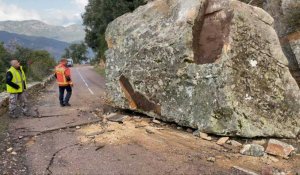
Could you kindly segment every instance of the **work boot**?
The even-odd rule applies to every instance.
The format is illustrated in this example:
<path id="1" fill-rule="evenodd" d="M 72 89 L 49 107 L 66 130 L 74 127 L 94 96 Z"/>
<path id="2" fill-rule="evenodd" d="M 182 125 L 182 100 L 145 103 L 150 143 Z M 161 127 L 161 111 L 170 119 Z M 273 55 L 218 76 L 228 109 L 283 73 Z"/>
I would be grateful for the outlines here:
<path id="1" fill-rule="evenodd" d="M 65 103 L 64 105 L 68 107 L 72 106 L 71 105 L 70 103 Z"/>
<path id="2" fill-rule="evenodd" d="M 61 108 L 62 107 L 65 107 L 65 104 L 64 103 L 60 103 Z"/>

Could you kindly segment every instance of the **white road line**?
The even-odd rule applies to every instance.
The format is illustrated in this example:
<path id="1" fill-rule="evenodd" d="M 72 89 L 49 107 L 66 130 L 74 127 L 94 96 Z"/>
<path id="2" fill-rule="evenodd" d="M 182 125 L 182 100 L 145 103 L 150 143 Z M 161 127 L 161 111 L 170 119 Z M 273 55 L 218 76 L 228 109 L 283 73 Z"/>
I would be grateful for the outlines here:
<path id="1" fill-rule="evenodd" d="M 94 93 L 89 87 L 89 86 L 85 80 L 82 75 L 78 70 L 77 68 L 76 70 L 77 72 L 83 81 L 84 83 L 87 87 L 89 91 L 93 96 L 94 94 Z"/>

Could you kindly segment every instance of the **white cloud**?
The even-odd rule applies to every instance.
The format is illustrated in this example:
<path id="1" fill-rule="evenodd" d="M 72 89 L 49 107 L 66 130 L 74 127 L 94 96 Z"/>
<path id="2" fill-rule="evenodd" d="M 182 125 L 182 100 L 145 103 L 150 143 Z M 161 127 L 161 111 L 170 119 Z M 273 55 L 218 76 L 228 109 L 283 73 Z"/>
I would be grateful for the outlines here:
<path id="1" fill-rule="evenodd" d="M 67 10 L 63 9 L 57 9 L 37 10 L 33 10 L 25 9 L 21 7 L 14 4 L 11 4 L 3 0 L 0 0 L 0 21 L 12 20 L 16 21 L 29 20 L 39 20 L 44 22 L 48 24 L 57 25 L 62 25 L 66 26 L 72 24 L 78 23 L 82 23 L 82 19 L 81 16 L 84 11 L 85 6 L 88 4 L 88 0 L 72 0 L 71 2 L 75 7 L 76 8 Z"/>
<path id="2" fill-rule="evenodd" d="M 42 21 L 43 21 L 49 24 L 58 25 L 67 25 L 77 23 L 81 23 L 81 14 L 79 13 L 69 12 L 71 11 L 66 11 L 58 9 L 49 9 L 42 13 L 41 15 Z"/>
<path id="3" fill-rule="evenodd" d="M 88 0 L 73 0 L 76 5 L 81 9 L 85 9 L 83 8 L 88 4 Z"/>
<path id="4" fill-rule="evenodd" d="M 0 21 L 7 20 L 15 20 L 19 21 L 24 20 L 31 20 L 29 19 L 41 20 L 41 18 L 39 14 L 35 11 L 31 10 L 27 10 L 23 9 L 22 8 L 15 5 L 9 4 L 4 3 L 2 0 L 0 0 Z"/>

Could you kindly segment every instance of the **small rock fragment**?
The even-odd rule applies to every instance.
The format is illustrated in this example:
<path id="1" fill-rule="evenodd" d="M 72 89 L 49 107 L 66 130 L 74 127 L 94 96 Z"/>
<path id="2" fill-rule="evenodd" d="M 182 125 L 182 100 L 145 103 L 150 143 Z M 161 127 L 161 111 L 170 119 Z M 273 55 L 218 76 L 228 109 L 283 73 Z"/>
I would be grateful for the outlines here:
<path id="1" fill-rule="evenodd" d="M 244 146 L 240 151 L 241 154 L 250 156 L 259 157 L 263 156 L 264 154 L 264 147 L 260 145 L 254 144 L 246 144 L 248 145 L 244 145 Z"/>
<path id="2" fill-rule="evenodd" d="M 233 166 L 231 169 L 231 174 L 238 175 L 260 175 L 252 171 L 236 166 Z"/>
<path id="3" fill-rule="evenodd" d="M 80 129 L 81 127 L 80 126 L 76 126 L 76 129 Z"/>
<path id="4" fill-rule="evenodd" d="M 99 144 L 98 146 L 97 144 L 95 151 L 97 151 L 105 147 L 105 144 Z"/>
<path id="5" fill-rule="evenodd" d="M 105 133 L 105 131 L 103 130 L 99 131 L 96 131 L 85 135 L 88 136 L 86 137 L 99 135 Z"/>
<path id="6" fill-rule="evenodd" d="M 7 152 L 12 152 L 13 148 L 11 148 L 13 147 L 9 148 L 8 147 Z"/>
<path id="7" fill-rule="evenodd" d="M 229 137 L 223 137 L 219 139 L 216 143 L 219 145 L 224 145 L 229 139 Z"/>
<path id="8" fill-rule="evenodd" d="M 216 160 L 216 158 L 214 157 L 211 157 L 207 158 L 207 161 L 211 162 L 215 162 Z"/>
<path id="9" fill-rule="evenodd" d="M 17 155 L 18 154 L 14 151 L 10 153 L 13 155 Z"/>
<path id="10" fill-rule="evenodd" d="M 232 146 L 237 147 L 242 147 L 244 145 L 240 143 L 240 142 L 233 140 L 230 141 L 230 142 Z"/>
<path id="11" fill-rule="evenodd" d="M 123 120 L 127 118 L 129 116 L 126 116 L 121 114 L 113 113 L 105 117 L 108 121 L 114 122 L 123 123 Z"/>
<path id="12" fill-rule="evenodd" d="M 182 130 L 182 127 L 177 127 L 178 130 Z"/>
<path id="13" fill-rule="evenodd" d="M 160 124 L 161 122 L 155 119 L 153 119 L 152 122 L 156 124 Z"/>
<path id="14" fill-rule="evenodd" d="M 193 130 L 189 128 L 186 130 L 188 133 L 193 133 Z"/>
<path id="15" fill-rule="evenodd" d="M 149 134 L 154 134 L 154 132 L 152 130 L 148 129 L 146 129 L 146 132 Z"/>
<path id="16" fill-rule="evenodd" d="M 164 130 L 164 128 L 156 128 L 156 130 Z"/>
<path id="17" fill-rule="evenodd" d="M 260 139 L 262 140 L 253 140 L 252 142 L 253 144 L 257 144 L 263 146 L 266 144 L 266 140 L 264 139 Z"/>
<path id="18" fill-rule="evenodd" d="M 137 124 L 136 123 L 135 128 L 142 128 L 148 126 L 144 124 Z"/>
<path id="19" fill-rule="evenodd" d="M 288 144 L 274 139 L 270 139 L 267 145 L 266 152 L 267 153 L 273 155 L 279 156 L 285 158 L 286 158 L 296 149 L 293 146 Z"/>
<path id="20" fill-rule="evenodd" d="M 20 139 L 21 139 L 24 137 L 22 136 L 17 137 Z"/>
<path id="21" fill-rule="evenodd" d="M 200 135 L 199 133 L 200 138 L 204 139 L 205 140 L 211 141 L 213 139 L 209 136 L 208 135 L 208 134 L 200 132 Z"/>
<path id="22" fill-rule="evenodd" d="M 200 132 L 201 131 L 197 130 L 193 132 L 193 135 L 197 137 L 200 137 Z"/>

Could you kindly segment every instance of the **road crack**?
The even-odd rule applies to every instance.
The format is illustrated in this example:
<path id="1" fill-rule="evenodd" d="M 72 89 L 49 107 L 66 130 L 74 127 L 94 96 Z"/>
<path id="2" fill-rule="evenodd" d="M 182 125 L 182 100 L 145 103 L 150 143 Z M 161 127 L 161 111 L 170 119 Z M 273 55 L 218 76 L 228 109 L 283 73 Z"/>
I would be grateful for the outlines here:
<path id="1" fill-rule="evenodd" d="M 79 145 L 79 143 L 74 144 L 70 145 L 69 145 L 62 148 L 58 150 L 54 153 L 53 154 L 50 161 L 49 162 L 48 167 L 47 165 L 46 171 L 48 172 L 47 175 L 52 175 L 53 173 L 50 169 L 52 166 L 55 158 L 57 154 L 65 149 Z"/>

